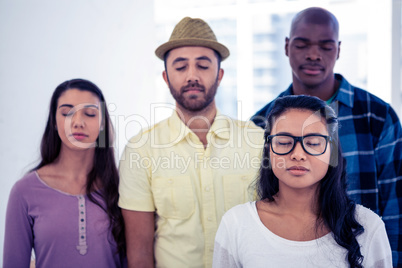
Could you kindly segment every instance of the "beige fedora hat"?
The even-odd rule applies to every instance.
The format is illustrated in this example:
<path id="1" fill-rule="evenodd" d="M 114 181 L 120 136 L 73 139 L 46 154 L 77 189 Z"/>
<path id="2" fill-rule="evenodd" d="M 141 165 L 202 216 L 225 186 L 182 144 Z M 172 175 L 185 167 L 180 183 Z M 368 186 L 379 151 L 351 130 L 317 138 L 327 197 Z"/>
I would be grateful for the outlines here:
<path id="1" fill-rule="evenodd" d="M 155 51 L 156 56 L 163 60 L 165 53 L 172 49 L 185 46 L 200 46 L 210 48 L 216 51 L 220 54 L 222 61 L 226 59 L 230 54 L 230 53 L 227 47 L 217 42 L 217 38 L 207 23 L 201 19 L 195 18 L 185 17 L 176 25 L 170 37 L 169 41 L 159 46 Z"/>

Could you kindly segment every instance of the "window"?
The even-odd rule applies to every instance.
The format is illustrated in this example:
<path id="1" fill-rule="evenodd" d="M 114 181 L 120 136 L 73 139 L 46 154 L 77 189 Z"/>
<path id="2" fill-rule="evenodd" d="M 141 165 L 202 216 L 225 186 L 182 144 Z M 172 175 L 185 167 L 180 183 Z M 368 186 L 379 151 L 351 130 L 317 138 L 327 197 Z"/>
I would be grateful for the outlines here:
<path id="1" fill-rule="evenodd" d="M 392 104 L 401 117 L 402 111 L 402 94 L 400 77 L 402 77 L 401 38 L 401 2 L 396 0 L 376 1 L 368 2 L 364 0 L 321 0 L 317 1 L 307 0 L 253 0 L 197 1 L 155 0 L 155 19 L 158 25 L 164 29 L 158 33 L 158 45 L 167 41 L 176 23 L 185 16 L 205 19 L 213 29 L 218 39 L 230 49 L 231 55 L 222 65 L 226 72 L 218 91 L 217 106 L 222 112 L 238 119 L 247 120 L 264 105 L 271 101 L 291 84 L 291 71 L 284 49 L 285 36 L 288 36 L 291 20 L 298 11 L 311 6 L 320 6 L 329 10 L 337 17 L 340 24 L 340 40 L 342 41 L 340 58 L 335 67 L 335 72 L 341 73 L 352 84 L 365 89 Z M 399 23 L 391 22 L 396 15 Z M 396 35 L 399 42 L 392 41 Z M 397 54 L 397 62 L 392 61 Z M 393 49 L 385 50 L 391 45 Z M 157 71 L 159 78 L 161 69 Z M 396 13 L 395 6 L 399 8 Z M 392 28 L 393 32 L 386 30 Z"/>

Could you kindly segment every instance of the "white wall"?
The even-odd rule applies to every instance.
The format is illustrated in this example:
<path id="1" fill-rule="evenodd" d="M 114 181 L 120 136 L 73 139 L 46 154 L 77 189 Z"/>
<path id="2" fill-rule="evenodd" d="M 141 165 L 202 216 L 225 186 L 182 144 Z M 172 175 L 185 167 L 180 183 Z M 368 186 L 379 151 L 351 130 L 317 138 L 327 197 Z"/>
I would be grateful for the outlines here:
<path id="1" fill-rule="evenodd" d="M 154 85 L 155 61 L 154 50 L 157 45 L 154 41 L 153 1 L 131 0 L 110 1 L 106 0 L 34 0 L 0 0 L 0 143 L 0 169 L 2 174 L 0 181 L 0 266 L 2 266 L 5 212 L 9 192 L 15 181 L 36 164 L 39 157 L 39 144 L 46 121 L 51 94 L 57 85 L 66 80 L 73 78 L 83 78 L 91 80 L 101 88 L 109 104 L 114 104 L 111 114 L 119 128 L 117 145 L 120 152 L 126 141 L 126 136 L 130 137 L 138 131 L 140 126 L 134 122 L 128 123 L 138 114 L 146 118 L 150 115 L 150 103 L 155 98 Z"/>

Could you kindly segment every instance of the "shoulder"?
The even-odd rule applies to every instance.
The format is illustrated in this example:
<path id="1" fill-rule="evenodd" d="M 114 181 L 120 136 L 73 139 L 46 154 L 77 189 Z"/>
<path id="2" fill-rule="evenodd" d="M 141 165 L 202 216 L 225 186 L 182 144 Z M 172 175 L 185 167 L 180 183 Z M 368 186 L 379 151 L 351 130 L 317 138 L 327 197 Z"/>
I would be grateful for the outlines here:
<path id="1" fill-rule="evenodd" d="M 256 125 L 251 121 L 245 121 L 234 119 L 226 115 L 218 114 L 215 118 L 213 124 L 209 130 L 214 133 L 218 136 L 224 139 L 231 140 L 235 144 L 237 144 L 239 149 L 246 151 L 252 149 L 261 149 L 263 145 L 264 141 L 264 130 Z"/>
<path id="2" fill-rule="evenodd" d="M 400 122 L 398 116 L 395 111 L 391 106 L 391 105 L 373 94 L 370 93 L 365 90 L 359 88 L 355 88 L 355 92 L 354 105 L 353 110 L 358 111 L 363 111 L 369 115 L 372 118 L 376 119 L 376 122 L 380 122 L 391 125 L 395 125 L 398 128 L 400 128 Z"/>
<path id="3" fill-rule="evenodd" d="M 363 262 L 364 266 L 371 267 L 391 267 L 392 259 L 392 255 L 390 245 L 387 234 L 384 222 L 382 220 L 378 215 L 369 209 L 364 207 L 360 205 L 356 205 L 356 217 L 358 221 L 364 228 L 364 232 L 357 237 L 358 243 L 360 244 L 361 248 L 362 255 L 365 256 Z"/>
<path id="4" fill-rule="evenodd" d="M 342 108 L 339 113 L 346 117 L 345 111 L 350 111 L 354 116 L 373 119 L 373 123 L 377 124 L 378 131 L 381 131 L 382 127 L 380 126 L 387 122 L 387 124 L 398 125 L 399 123 L 399 119 L 395 111 L 390 104 L 386 102 L 377 96 L 361 88 L 352 85 L 344 78 L 341 75 L 337 74 L 338 80 L 342 81 L 341 82 L 341 87 L 343 91 L 340 98 L 341 102 L 345 103 L 346 105 L 351 107 L 351 110 Z"/>
<path id="5" fill-rule="evenodd" d="M 129 139 L 129 143 L 135 143 L 139 142 L 142 138 L 142 137 L 151 135 L 153 133 L 162 131 L 169 127 L 169 123 L 168 125 L 169 118 L 167 118 L 155 124 L 142 128 L 137 134 L 133 136 Z"/>
<path id="6" fill-rule="evenodd" d="M 354 92 L 354 102 L 360 102 L 365 103 L 369 102 L 382 107 L 390 107 L 390 105 L 386 102 L 377 96 L 365 90 L 358 87 L 353 86 Z"/>
<path id="7" fill-rule="evenodd" d="M 37 173 L 34 171 L 27 174 L 16 182 L 13 186 L 10 192 L 9 198 L 9 202 L 13 203 L 14 202 L 20 202 L 27 203 L 27 199 L 28 200 L 35 195 L 35 191 L 33 191 L 33 189 L 37 189 L 40 183 L 37 176 Z"/>
<path id="8" fill-rule="evenodd" d="M 251 130 L 260 133 L 264 133 L 264 130 L 260 127 L 256 125 L 253 121 L 244 121 L 230 118 L 230 121 L 232 121 L 236 127 L 237 127 L 243 130 Z"/>
<path id="9" fill-rule="evenodd" d="M 282 92 L 273 100 L 269 102 L 262 108 L 253 115 L 250 120 L 252 120 L 256 125 L 260 127 L 265 128 L 265 127 L 266 121 L 265 123 L 266 118 L 272 109 L 274 102 L 275 104 L 276 99 L 284 96 L 291 95 L 292 95 L 292 85 L 290 85 L 288 89 Z"/>
<path id="10" fill-rule="evenodd" d="M 32 186 L 37 184 L 38 183 L 38 179 L 36 171 L 31 171 L 33 172 L 30 172 L 25 175 L 15 183 L 12 189 L 12 191 L 16 191 L 20 192 L 25 191 L 31 189 Z"/>
<path id="11" fill-rule="evenodd" d="M 169 117 L 153 125 L 142 128 L 138 133 L 130 138 L 127 142 L 125 148 L 125 153 L 127 153 L 139 150 L 143 152 L 148 150 L 152 145 L 152 141 L 153 143 L 157 142 L 162 143 L 167 139 L 169 139 L 168 133 L 170 133 L 169 129 L 172 127 L 169 124 Z M 164 141 L 159 141 L 162 139 Z"/>
<path id="12" fill-rule="evenodd" d="M 383 226 L 384 224 L 380 216 L 371 210 L 359 204 L 356 204 L 356 208 L 355 213 L 357 221 L 364 227 L 366 233 L 367 230 L 368 232 L 372 231 L 376 229 L 380 226 Z"/>
<path id="13" fill-rule="evenodd" d="M 252 216 L 253 206 L 255 206 L 255 202 L 248 202 L 246 203 L 237 205 L 228 210 L 224 215 L 225 220 L 231 222 L 237 222 L 242 220 L 243 219 L 250 218 L 251 214 Z"/>
<path id="14" fill-rule="evenodd" d="M 353 90 L 354 97 L 353 100 L 354 105 L 354 109 L 362 109 L 360 108 L 366 109 L 366 108 L 371 110 L 369 111 L 375 114 L 388 114 L 386 113 L 396 114 L 392 108 L 389 103 L 386 102 L 377 96 L 365 90 L 355 86 L 350 85 Z"/>
<path id="15" fill-rule="evenodd" d="M 357 86 L 353 85 L 346 80 L 341 74 L 335 74 L 335 78 L 340 82 L 341 98 L 344 102 L 348 102 L 349 97 L 352 97 L 351 101 L 353 101 L 353 106 L 361 107 L 368 107 L 368 104 L 372 105 L 373 104 L 384 108 L 387 108 L 391 106 L 383 100 L 377 96 Z"/>
<path id="16" fill-rule="evenodd" d="M 271 110 L 274 103 L 276 99 L 273 100 L 269 102 L 262 108 L 258 111 L 257 111 L 253 117 L 260 116 L 266 116 L 270 111 Z"/>

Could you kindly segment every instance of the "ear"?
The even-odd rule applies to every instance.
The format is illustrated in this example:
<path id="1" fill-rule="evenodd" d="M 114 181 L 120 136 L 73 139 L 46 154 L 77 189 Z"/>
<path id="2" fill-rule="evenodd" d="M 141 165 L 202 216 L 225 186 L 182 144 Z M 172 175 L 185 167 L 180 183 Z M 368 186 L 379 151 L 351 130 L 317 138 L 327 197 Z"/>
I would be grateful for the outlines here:
<path id="1" fill-rule="evenodd" d="M 162 73 L 163 78 L 166 84 L 169 86 L 169 82 L 168 75 L 165 69 Z"/>
<path id="2" fill-rule="evenodd" d="M 224 69 L 220 68 L 218 72 L 218 86 L 219 86 L 222 79 L 224 75 Z"/>
<path id="3" fill-rule="evenodd" d="M 337 61 L 339 59 L 340 55 L 340 51 L 341 41 L 339 41 L 338 44 L 337 58 Z"/>
<path id="4" fill-rule="evenodd" d="M 288 37 L 286 37 L 285 40 L 285 55 L 288 56 L 289 56 L 289 41 L 290 41 Z"/>

